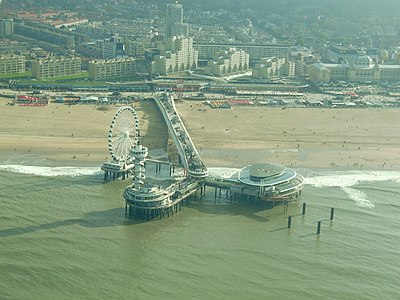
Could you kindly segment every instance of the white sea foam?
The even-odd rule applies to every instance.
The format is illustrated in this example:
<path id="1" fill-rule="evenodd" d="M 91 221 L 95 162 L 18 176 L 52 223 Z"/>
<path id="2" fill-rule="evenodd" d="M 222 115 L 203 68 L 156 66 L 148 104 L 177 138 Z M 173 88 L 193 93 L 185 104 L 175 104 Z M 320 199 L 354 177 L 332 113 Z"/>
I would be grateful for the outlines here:
<path id="1" fill-rule="evenodd" d="M 58 176 L 65 176 L 74 177 L 81 176 L 94 175 L 100 173 L 101 171 L 99 167 L 53 167 L 37 166 L 15 165 L 0 165 L 0 170 L 17 173 L 28 174 L 51 177 Z"/>
<path id="2" fill-rule="evenodd" d="M 386 181 L 390 180 L 398 182 L 400 181 L 400 172 L 390 171 L 345 171 L 341 172 L 333 172 L 325 174 L 316 175 L 309 177 L 305 179 L 305 184 L 312 185 L 318 187 L 327 187 L 331 186 L 344 187 L 350 187 L 355 185 L 361 182 L 367 182 Z"/>
<path id="3" fill-rule="evenodd" d="M 340 187 L 358 206 L 371 208 L 374 207 L 374 203 L 367 199 L 367 195 L 365 193 L 354 188 L 354 186 L 362 182 L 375 182 L 392 180 L 392 181 L 400 183 L 400 172 L 388 171 L 352 171 L 348 172 L 333 172 L 326 175 L 318 175 L 306 178 L 304 183 L 318 187 Z"/>
<path id="4" fill-rule="evenodd" d="M 363 192 L 359 190 L 349 187 L 341 187 L 343 190 L 349 196 L 350 200 L 351 198 L 358 206 L 363 207 L 373 208 L 375 205 L 371 201 L 367 199 L 367 195 Z"/>
<path id="5" fill-rule="evenodd" d="M 216 177 L 225 178 L 229 178 L 241 169 L 233 168 L 208 168 L 209 174 L 209 176 Z"/>

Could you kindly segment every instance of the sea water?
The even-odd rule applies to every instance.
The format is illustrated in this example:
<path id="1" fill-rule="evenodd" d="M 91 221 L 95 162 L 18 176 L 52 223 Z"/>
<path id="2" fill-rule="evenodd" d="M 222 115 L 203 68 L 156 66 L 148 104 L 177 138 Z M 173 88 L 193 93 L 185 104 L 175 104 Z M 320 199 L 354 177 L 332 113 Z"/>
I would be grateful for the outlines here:
<path id="1" fill-rule="evenodd" d="M 306 183 L 299 201 L 290 205 L 286 214 L 282 205 L 269 209 L 244 203 L 231 203 L 223 196 L 215 201 L 213 188 L 208 189 L 204 198 L 193 202 L 173 217 L 145 222 L 125 219 L 122 193 L 129 181 L 104 182 L 98 168 L 37 167 L 10 165 L 1 165 L 0 170 L 0 299 L 398 299 L 400 292 L 400 171 L 365 171 L 301 170 Z M 211 173 L 227 176 L 236 170 L 228 169 L 212 169 Z M 301 215 L 301 202 L 307 202 L 306 215 Z M 292 215 L 292 228 L 287 230 L 287 216 Z M 317 221 L 322 221 L 321 234 L 316 234 Z M 335 208 L 334 220 L 329 220 L 331 206 Z"/>

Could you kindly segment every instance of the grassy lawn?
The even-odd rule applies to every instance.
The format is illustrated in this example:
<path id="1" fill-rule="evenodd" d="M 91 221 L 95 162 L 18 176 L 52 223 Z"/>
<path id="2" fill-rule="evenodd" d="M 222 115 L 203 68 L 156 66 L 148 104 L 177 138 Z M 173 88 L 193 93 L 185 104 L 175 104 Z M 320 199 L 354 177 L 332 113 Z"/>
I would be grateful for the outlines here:
<path id="1" fill-rule="evenodd" d="M 85 80 L 89 79 L 88 78 L 88 72 L 82 72 L 81 74 L 68 76 L 53 77 L 45 79 L 40 79 L 38 80 L 34 79 L 24 80 L 20 80 L 20 83 L 29 84 L 65 84 L 69 85 L 82 84 L 87 84 L 90 82 Z"/>
<path id="2" fill-rule="evenodd" d="M 18 79 L 27 77 L 31 77 L 31 71 L 27 71 L 23 73 L 13 74 L 2 74 L 0 75 L 0 79 Z"/>
<path id="3" fill-rule="evenodd" d="M 54 77 L 47 80 L 49 81 L 67 81 L 80 80 L 84 80 L 88 78 L 88 72 L 86 71 L 80 74 L 76 75 L 66 76 Z"/>

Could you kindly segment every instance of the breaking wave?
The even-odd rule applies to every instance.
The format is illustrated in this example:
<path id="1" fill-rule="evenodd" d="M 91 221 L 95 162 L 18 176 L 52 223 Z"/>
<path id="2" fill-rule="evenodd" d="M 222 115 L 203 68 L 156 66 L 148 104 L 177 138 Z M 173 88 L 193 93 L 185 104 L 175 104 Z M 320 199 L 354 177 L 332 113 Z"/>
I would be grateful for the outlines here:
<path id="1" fill-rule="evenodd" d="M 6 171 L 15 173 L 28 174 L 40 176 L 54 177 L 55 176 L 67 176 L 72 177 L 94 175 L 102 173 L 99 167 L 53 167 L 37 166 L 15 165 L 0 165 L 0 171 Z"/>
<path id="2" fill-rule="evenodd" d="M 354 186 L 360 183 L 365 182 L 393 181 L 399 183 L 400 183 L 400 172 L 382 171 L 348 171 L 346 172 L 337 172 L 312 176 L 312 177 L 305 178 L 305 184 L 311 185 L 317 187 L 339 187 L 359 206 L 372 208 L 375 206 L 373 202 L 367 199 L 367 195 L 363 192 L 354 188 Z"/>

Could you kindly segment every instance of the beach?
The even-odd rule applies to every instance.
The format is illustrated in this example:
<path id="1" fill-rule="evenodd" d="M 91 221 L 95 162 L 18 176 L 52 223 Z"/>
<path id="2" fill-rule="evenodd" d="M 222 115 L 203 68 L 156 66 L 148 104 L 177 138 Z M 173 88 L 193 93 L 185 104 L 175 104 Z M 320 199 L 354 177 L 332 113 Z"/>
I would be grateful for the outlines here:
<path id="1" fill-rule="evenodd" d="M 243 162 L 247 164 L 266 161 L 283 163 L 288 166 L 306 168 L 375 169 L 396 170 L 400 169 L 400 162 L 398 150 L 400 146 L 400 123 L 398 119 L 398 109 L 377 109 L 282 108 L 273 108 L 261 106 L 249 107 L 237 106 L 232 109 L 213 109 L 200 101 L 184 101 L 176 104 L 178 112 L 182 118 L 193 141 L 206 165 L 212 167 L 241 167 Z M 11 100 L 3 98 L 0 102 L 0 156 L 3 162 L 16 162 L 33 160 L 41 164 L 60 165 L 74 165 L 78 164 L 99 165 L 104 161 L 109 160 L 107 137 L 112 118 L 120 106 L 68 105 L 51 103 L 44 107 L 24 107 L 6 105 Z M 133 104 L 139 116 L 143 144 L 151 149 L 166 148 L 168 138 L 167 130 L 161 115 L 152 101 L 145 100 Z"/>
<path id="2" fill-rule="evenodd" d="M 213 109 L 199 102 L 187 102 L 177 103 L 177 109 L 205 163 L 211 166 L 239 167 L 235 161 L 243 161 L 248 164 L 267 161 L 283 163 L 288 166 L 309 168 L 396 169 L 400 169 L 400 160 L 398 150 L 400 146 L 400 122 L 398 121 L 399 111 L 394 109 L 341 109 L 319 108 L 277 108 L 238 106 L 231 109 Z"/>
<path id="3" fill-rule="evenodd" d="M 100 165 L 104 162 L 111 159 L 108 150 L 108 132 L 114 115 L 122 105 L 108 106 L 82 105 L 67 105 L 51 103 L 47 106 L 41 107 L 14 106 L 6 105 L 11 99 L 0 98 L 0 153 L 1 161 L 11 163 L 29 161 L 42 165 Z M 167 130 L 163 123 L 161 115 L 153 103 L 147 100 L 140 102 L 135 102 L 134 106 L 140 120 L 140 129 L 143 143 L 153 148 L 165 148 L 167 141 Z"/>

